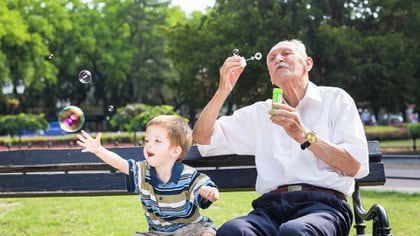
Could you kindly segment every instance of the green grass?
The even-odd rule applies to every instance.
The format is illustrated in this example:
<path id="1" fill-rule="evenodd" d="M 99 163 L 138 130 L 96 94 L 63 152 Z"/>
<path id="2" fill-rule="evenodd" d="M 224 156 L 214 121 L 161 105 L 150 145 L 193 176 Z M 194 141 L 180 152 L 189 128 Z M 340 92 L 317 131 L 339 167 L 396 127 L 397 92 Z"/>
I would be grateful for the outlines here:
<path id="1" fill-rule="evenodd" d="M 413 144 L 413 140 L 411 139 L 403 139 L 401 140 L 386 140 L 380 141 L 380 145 L 385 147 L 386 146 L 390 146 L 411 147 Z M 416 139 L 418 140 L 416 142 L 419 147 L 420 144 L 420 139 Z"/>
<path id="2" fill-rule="evenodd" d="M 399 128 L 395 126 L 383 126 L 379 125 L 377 126 L 364 126 L 365 131 L 366 133 L 375 132 L 375 133 L 380 132 L 392 132 L 397 131 L 401 128 Z"/>
<path id="3" fill-rule="evenodd" d="M 147 227 L 140 204 L 138 196 L 132 195 L 128 196 L 92 197 L 69 197 L 0 199 L 0 235 L 6 236 L 19 235 L 119 235 L 131 235 L 137 231 L 146 231 Z M 385 207 L 389 216 L 393 235 L 420 235 L 420 227 L 418 223 L 420 204 L 420 195 L 389 192 L 361 191 L 365 208 L 375 203 L 379 203 Z M 246 214 L 250 211 L 252 200 L 258 196 L 255 192 L 223 192 L 219 201 L 214 204 L 208 209 L 203 211 L 203 214 L 209 216 L 218 227 L 224 222 L 232 218 Z M 370 232 L 371 223 L 367 223 L 368 232 Z M 352 235 L 356 234 L 353 229 Z"/>

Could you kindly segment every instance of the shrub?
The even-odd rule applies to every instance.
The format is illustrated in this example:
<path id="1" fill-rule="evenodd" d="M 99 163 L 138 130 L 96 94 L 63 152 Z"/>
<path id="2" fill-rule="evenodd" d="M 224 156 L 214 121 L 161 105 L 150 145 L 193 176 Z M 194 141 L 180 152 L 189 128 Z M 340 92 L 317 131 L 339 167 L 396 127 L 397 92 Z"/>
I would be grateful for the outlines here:
<path id="1" fill-rule="evenodd" d="M 29 114 L 22 113 L 15 115 L 4 115 L 0 116 L 0 134 L 8 134 L 12 136 L 19 135 L 22 130 L 32 131 L 41 130 L 45 130 L 49 128 L 48 121 L 44 118 L 44 114 Z"/>
<path id="2" fill-rule="evenodd" d="M 377 126 L 379 127 L 371 126 L 365 127 L 365 129 L 366 135 L 368 140 L 390 140 L 405 139 L 409 139 L 410 137 L 410 133 L 407 127 L 403 125 L 399 125 L 401 126 Z"/>
<path id="3" fill-rule="evenodd" d="M 414 124 L 409 124 L 408 127 L 409 130 L 412 138 L 415 138 L 420 137 L 420 123 L 412 123 Z"/>

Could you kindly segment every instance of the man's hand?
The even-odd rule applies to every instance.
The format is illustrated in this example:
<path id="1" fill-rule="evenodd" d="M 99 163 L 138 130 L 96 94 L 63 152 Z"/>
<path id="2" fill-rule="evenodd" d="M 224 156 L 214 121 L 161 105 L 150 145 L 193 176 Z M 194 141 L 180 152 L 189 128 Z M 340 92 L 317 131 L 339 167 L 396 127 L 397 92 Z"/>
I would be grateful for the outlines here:
<path id="1" fill-rule="evenodd" d="M 270 120 L 274 123 L 283 127 L 287 134 L 294 139 L 299 143 L 303 143 L 305 140 L 306 129 L 303 124 L 296 109 L 286 104 L 277 103 L 273 103 L 273 108 L 269 112 L 270 116 Z"/>
<path id="2" fill-rule="evenodd" d="M 208 186 L 202 186 L 199 190 L 199 194 L 204 198 L 212 202 L 217 201 L 219 198 L 219 192 L 217 188 Z"/>
<path id="3" fill-rule="evenodd" d="M 82 129 L 81 134 L 78 134 L 77 137 L 78 139 L 77 144 L 82 147 L 82 152 L 90 152 L 96 154 L 99 152 L 102 146 L 100 141 L 101 139 L 101 133 L 98 133 L 95 139 L 92 138 L 88 133 L 83 130 Z"/>
<path id="4" fill-rule="evenodd" d="M 244 69 L 246 65 L 246 61 L 244 65 L 245 58 L 238 56 L 233 56 L 227 58 L 222 66 L 219 71 L 220 75 L 219 87 L 218 89 L 228 94 L 232 91 L 236 83 Z"/>

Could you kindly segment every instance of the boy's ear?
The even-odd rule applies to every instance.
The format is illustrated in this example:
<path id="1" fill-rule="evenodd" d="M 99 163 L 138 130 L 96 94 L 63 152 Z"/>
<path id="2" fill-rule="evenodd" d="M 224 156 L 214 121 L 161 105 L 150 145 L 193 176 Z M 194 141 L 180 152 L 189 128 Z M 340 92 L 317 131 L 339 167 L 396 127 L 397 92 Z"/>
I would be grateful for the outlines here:
<path id="1" fill-rule="evenodd" d="M 177 145 L 178 146 L 174 146 L 170 149 L 173 151 L 171 151 L 174 156 L 179 157 L 179 156 L 182 152 L 182 150 L 181 146 Z"/>

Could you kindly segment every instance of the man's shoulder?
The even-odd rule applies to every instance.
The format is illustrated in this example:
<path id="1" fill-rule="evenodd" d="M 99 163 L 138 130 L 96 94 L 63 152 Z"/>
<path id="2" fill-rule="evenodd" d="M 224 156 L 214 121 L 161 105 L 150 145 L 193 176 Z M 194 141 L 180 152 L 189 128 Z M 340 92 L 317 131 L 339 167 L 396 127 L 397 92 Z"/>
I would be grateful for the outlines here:
<path id="1" fill-rule="evenodd" d="M 342 96 L 349 97 L 350 95 L 343 89 L 339 87 L 331 86 L 317 86 L 320 92 L 320 94 L 325 96 L 325 95 Z"/>

